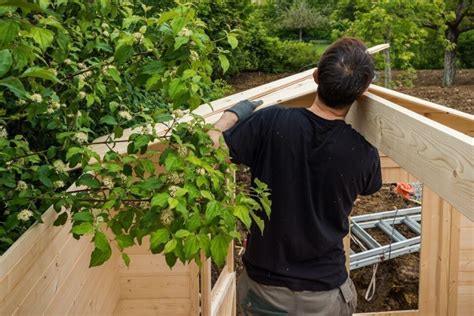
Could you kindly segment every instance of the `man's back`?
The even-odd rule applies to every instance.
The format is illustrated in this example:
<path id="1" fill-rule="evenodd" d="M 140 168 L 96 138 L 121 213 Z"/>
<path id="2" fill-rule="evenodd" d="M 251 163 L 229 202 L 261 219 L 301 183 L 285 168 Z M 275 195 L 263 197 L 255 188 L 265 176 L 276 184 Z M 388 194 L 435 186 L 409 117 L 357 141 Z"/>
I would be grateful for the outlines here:
<path id="1" fill-rule="evenodd" d="M 265 230 L 263 236 L 255 225 L 252 228 L 244 261 L 248 274 L 253 280 L 262 284 L 287 287 L 292 290 L 309 290 L 313 291 L 330 290 L 340 286 L 347 278 L 342 238 L 348 233 L 348 218 L 352 205 L 358 194 L 371 194 L 380 188 L 380 168 L 378 154 L 374 147 L 342 120 L 326 120 L 305 109 L 285 108 L 275 106 L 259 111 L 224 134 L 232 157 L 237 162 L 246 164 L 252 169 L 252 178 L 258 178 L 269 185 L 271 190 L 272 208 L 271 220 L 265 219 Z"/>

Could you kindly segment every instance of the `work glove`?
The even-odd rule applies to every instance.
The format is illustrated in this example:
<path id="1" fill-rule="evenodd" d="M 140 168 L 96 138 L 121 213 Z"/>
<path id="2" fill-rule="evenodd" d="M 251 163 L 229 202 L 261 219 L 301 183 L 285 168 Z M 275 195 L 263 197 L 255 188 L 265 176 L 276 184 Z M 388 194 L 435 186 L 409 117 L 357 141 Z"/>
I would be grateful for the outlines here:
<path id="1" fill-rule="evenodd" d="M 263 104 L 263 100 L 253 101 L 247 100 L 244 100 L 240 101 L 230 108 L 226 110 L 226 111 L 234 113 L 238 118 L 239 122 L 250 116 L 253 111 L 259 106 Z"/>

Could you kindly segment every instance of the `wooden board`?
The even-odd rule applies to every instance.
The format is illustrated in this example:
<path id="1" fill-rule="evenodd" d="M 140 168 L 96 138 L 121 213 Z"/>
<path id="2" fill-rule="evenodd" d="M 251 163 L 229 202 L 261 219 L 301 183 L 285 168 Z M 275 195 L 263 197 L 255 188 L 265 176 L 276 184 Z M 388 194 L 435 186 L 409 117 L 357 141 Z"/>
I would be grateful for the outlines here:
<path id="1" fill-rule="evenodd" d="M 472 196 L 474 196 L 474 142 L 473 138 L 442 125 L 372 94 L 369 94 L 354 106 L 349 114 L 348 120 L 359 133 L 403 168 L 420 180 L 470 219 L 474 219 L 474 209 L 472 205 Z"/>
<path id="2" fill-rule="evenodd" d="M 184 316 L 197 315 L 195 314 L 191 314 L 191 308 L 188 299 L 179 299 L 175 298 L 173 299 L 131 299 L 121 300 L 118 304 L 116 309 L 114 315 L 119 316 L 169 316 Z"/>

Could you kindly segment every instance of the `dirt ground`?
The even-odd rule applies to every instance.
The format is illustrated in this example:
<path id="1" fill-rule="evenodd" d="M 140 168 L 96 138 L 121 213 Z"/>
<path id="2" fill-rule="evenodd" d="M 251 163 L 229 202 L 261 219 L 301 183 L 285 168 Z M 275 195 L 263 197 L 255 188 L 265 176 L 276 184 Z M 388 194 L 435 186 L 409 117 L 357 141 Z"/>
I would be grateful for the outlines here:
<path id="1" fill-rule="evenodd" d="M 364 295 L 372 277 L 373 267 L 366 267 L 350 272 L 358 291 L 358 307 L 357 312 L 365 312 L 416 309 L 418 305 L 419 261 L 419 253 L 402 256 L 380 264 L 376 276 L 376 288 L 375 295 L 370 302 L 365 300 Z M 401 92 L 415 96 L 469 113 L 474 115 L 474 69 L 458 70 L 454 87 L 444 88 L 441 85 L 442 70 L 426 70 L 418 71 L 413 87 L 399 87 L 395 89 Z M 404 208 L 415 206 L 412 202 L 405 200 L 393 191 L 393 185 L 385 185 L 380 191 L 373 195 L 366 197 L 362 197 L 354 204 L 353 215 Z M 236 92 L 244 90 L 291 75 L 290 73 L 276 74 L 257 73 L 243 73 L 236 77 L 232 78 L 229 82 L 234 88 Z M 241 246 L 237 245 L 235 250 L 237 278 L 243 270 L 241 259 Z M 389 238 L 379 231 L 374 231 L 375 238 L 383 244 L 389 243 Z M 397 226 L 398 230 L 408 238 L 413 237 L 413 233 L 405 227 Z M 238 174 L 239 181 L 248 181 L 248 174 L 242 169 Z M 400 71 L 393 71 L 393 78 L 396 82 L 400 75 Z M 218 268 L 213 268 L 214 280 L 218 275 Z M 354 250 L 358 247 L 351 243 Z"/>

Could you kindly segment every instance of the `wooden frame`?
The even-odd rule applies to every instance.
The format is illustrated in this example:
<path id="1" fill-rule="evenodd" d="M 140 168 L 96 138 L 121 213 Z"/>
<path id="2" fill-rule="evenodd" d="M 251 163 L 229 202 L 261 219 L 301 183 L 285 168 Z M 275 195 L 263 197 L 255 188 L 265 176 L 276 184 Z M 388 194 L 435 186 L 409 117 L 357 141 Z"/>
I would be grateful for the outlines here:
<path id="1" fill-rule="evenodd" d="M 420 288 L 419 310 L 382 313 L 372 313 L 360 315 L 467 315 L 474 310 L 474 241 L 474 210 L 472 206 L 474 191 L 474 145 L 473 136 L 474 116 L 419 99 L 371 85 L 370 92 L 355 105 L 348 118 L 353 127 L 383 152 L 384 182 L 405 181 L 416 178 L 424 183 Z M 180 266 L 171 271 L 164 269 L 162 258 L 145 253 L 143 248 L 138 247 L 132 251 L 132 267 L 129 271 L 119 264 L 120 260 L 116 255 L 103 267 L 91 269 L 87 267 L 92 246 L 88 239 L 75 240 L 69 235 L 70 226 L 52 227 L 56 214 L 51 207 L 43 216 L 44 224 L 32 226 L 0 259 L 0 315 L 46 314 L 51 315 L 80 314 L 145 314 L 161 312 L 170 315 L 235 315 L 236 290 L 232 251 L 229 252 L 226 266 L 212 290 L 210 284 L 210 264 L 207 260 L 200 270 L 196 265 Z M 242 99 L 260 99 L 264 101 L 263 107 L 281 103 L 292 106 L 310 106 L 316 90 L 311 70 L 224 98 L 199 107 L 195 112 L 205 117 L 207 122 L 214 123 L 223 111 Z M 127 142 L 118 142 L 115 147 L 117 151 L 126 153 Z M 165 284 L 177 284 L 178 288 L 170 286 L 171 294 L 163 294 Z M 107 149 L 104 145 L 95 145 L 94 150 L 105 153 Z M 162 125 L 156 127 L 158 134 L 163 134 L 167 127 Z M 125 130 L 123 139 L 127 139 L 134 130 Z M 160 285 L 150 290 L 150 283 Z M 151 296 L 148 292 L 154 292 L 158 296 Z M 191 119 L 187 115 L 182 121 Z"/>

